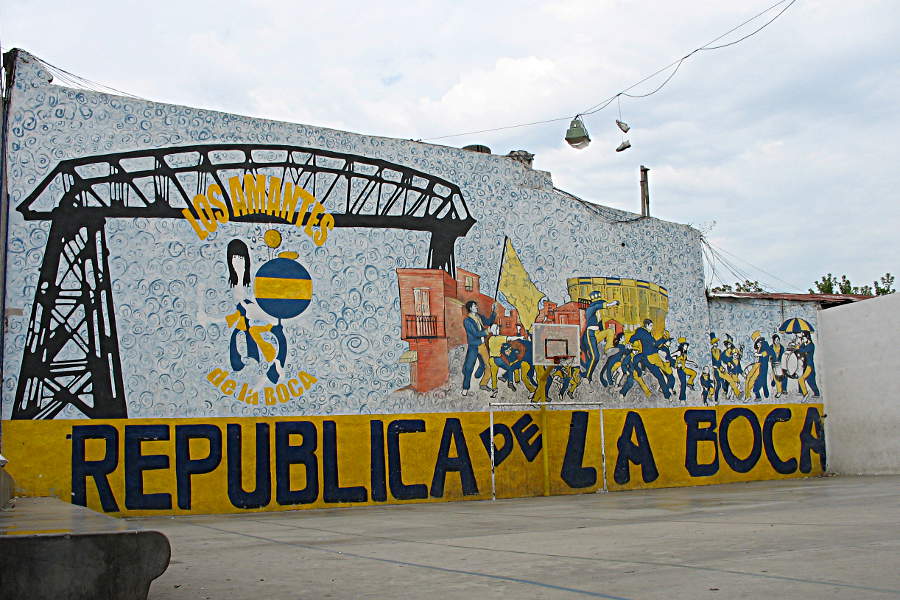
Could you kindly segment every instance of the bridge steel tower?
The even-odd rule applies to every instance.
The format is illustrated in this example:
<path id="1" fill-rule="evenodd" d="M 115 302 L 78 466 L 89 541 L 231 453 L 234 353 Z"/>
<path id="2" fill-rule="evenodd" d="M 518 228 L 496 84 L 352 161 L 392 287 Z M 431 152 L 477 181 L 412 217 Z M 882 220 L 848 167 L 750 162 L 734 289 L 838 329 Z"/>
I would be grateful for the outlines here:
<path id="1" fill-rule="evenodd" d="M 281 145 L 220 144 L 145 150 L 62 160 L 17 208 L 28 221 L 50 220 L 50 229 L 31 312 L 13 410 L 12 419 L 52 419 L 69 405 L 90 418 L 126 418 L 127 411 L 104 224 L 111 218 L 181 218 L 184 207 L 198 217 L 190 199 L 215 181 L 221 187 L 231 220 L 240 223 L 285 223 L 283 219 L 265 213 L 235 217 L 226 180 L 235 175 L 269 173 L 307 189 L 335 217 L 335 227 L 390 228 L 422 231 L 431 233 L 427 262 L 429 268 L 442 269 L 455 276 L 454 248 L 456 239 L 465 235 L 474 223 L 457 184 L 408 167 L 376 159 L 318 149 Z"/>

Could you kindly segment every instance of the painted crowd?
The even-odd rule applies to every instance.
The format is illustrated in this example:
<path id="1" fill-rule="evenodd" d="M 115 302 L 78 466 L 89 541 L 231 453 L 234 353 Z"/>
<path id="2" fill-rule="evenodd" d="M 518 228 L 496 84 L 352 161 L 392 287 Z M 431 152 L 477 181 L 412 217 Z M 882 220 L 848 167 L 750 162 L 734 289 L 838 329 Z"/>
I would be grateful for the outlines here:
<path id="1" fill-rule="evenodd" d="M 709 333 L 709 363 L 701 365 L 691 354 L 690 344 L 685 337 L 675 338 L 666 328 L 656 335 L 654 321 L 648 317 L 632 331 L 625 331 L 613 319 L 604 319 L 603 311 L 618 305 L 617 300 L 607 301 L 595 290 L 584 308 L 577 359 L 571 364 L 535 364 L 534 329 L 541 326 L 540 315 L 531 331 L 517 324 L 515 335 L 501 335 L 496 323 L 498 302 L 489 315 L 479 312 L 478 302 L 470 301 L 465 304 L 466 353 L 462 368 L 462 395 L 468 395 L 473 387 L 497 397 L 500 384 L 517 393 L 523 386 L 532 402 L 575 399 L 579 388 L 595 383 L 625 399 L 633 393 L 649 397 L 655 393 L 686 404 L 688 390 L 698 390 L 705 405 L 744 400 L 761 400 L 796 392 L 807 398 L 821 397 L 815 375 L 813 328 L 805 319 L 790 318 L 768 337 L 758 330 L 751 333 L 747 346 L 726 332 L 719 338 L 715 332 Z"/>

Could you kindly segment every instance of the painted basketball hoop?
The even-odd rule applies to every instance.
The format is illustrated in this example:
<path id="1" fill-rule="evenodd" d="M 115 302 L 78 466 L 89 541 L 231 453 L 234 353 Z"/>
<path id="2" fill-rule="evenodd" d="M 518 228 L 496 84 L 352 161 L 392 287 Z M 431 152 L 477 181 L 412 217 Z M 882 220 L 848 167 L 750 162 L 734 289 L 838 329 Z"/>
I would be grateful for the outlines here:
<path id="1" fill-rule="evenodd" d="M 547 360 L 552 361 L 556 366 L 570 359 L 574 358 L 574 354 L 570 353 L 569 348 L 569 340 L 564 338 L 548 338 L 544 340 L 544 354 Z"/>
<path id="2" fill-rule="evenodd" d="M 577 366 L 579 362 L 580 348 L 580 326 L 575 324 L 534 323 L 534 364 L 545 366 Z"/>

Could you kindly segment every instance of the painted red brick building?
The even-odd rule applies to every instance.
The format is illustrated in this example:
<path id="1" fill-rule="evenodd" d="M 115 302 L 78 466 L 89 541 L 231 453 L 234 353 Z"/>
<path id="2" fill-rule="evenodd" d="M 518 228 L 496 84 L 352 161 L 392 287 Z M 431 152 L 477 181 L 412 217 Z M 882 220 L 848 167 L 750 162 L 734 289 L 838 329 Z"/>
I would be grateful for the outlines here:
<path id="1" fill-rule="evenodd" d="M 442 386 L 449 378 L 449 348 L 466 344 L 466 336 L 463 324 L 465 316 L 465 303 L 471 300 L 477 301 L 481 314 L 489 315 L 492 311 L 494 297 L 480 293 L 480 276 L 464 269 L 458 268 L 456 280 L 441 269 L 411 269 L 397 269 L 401 310 L 401 338 L 409 344 L 409 351 L 404 354 L 400 361 L 410 364 L 410 387 L 419 392 L 425 392 Z M 508 312 L 498 304 L 496 320 L 501 335 L 515 335 L 521 328 L 518 312 L 514 309 Z"/>

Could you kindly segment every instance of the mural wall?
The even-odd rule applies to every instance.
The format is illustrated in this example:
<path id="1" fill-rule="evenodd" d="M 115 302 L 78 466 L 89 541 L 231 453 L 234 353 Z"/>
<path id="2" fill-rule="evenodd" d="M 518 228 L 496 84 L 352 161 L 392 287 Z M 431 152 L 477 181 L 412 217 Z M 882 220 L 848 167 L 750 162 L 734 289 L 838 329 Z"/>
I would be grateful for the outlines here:
<path id="1" fill-rule="evenodd" d="M 710 396 L 717 391 L 725 398 L 742 398 L 748 401 L 762 401 L 787 397 L 804 400 L 821 401 L 821 376 L 817 377 L 815 352 L 818 307 L 816 303 L 754 298 L 712 298 L 709 303 L 711 332 L 710 341 L 712 364 L 711 372 L 714 380 L 718 377 L 718 386 L 710 389 Z M 740 366 L 729 366 L 737 364 L 736 357 L 740 357 Z"/>
<path id="2" fill-rule="evenodd" d="M 494 471 L 491 467 L 491 421 L 485 412 L 320 417 L 11 421 L 5 426 L 5 454 L 19 486 L 36 495 L 54 495 L 102 512 L 125 515 L 219 513 L 395 503 L 470 500 L 595 492 L 606 485 L 612 490 L 708 484 L 817 475 L 823 472 L 826 456 L 820 404 L 801 405 L 720 406 L 715 408 L 604 410 L 602 430 L 599 409 L 506 411 L 494 413 Z M 46 459 L 65 455 L 66 461 Z"/>
<path id="3" fill-rule="evenodd" d="M 485 412 L 490 402 L 548 403 L 581 400 L 621 409 L 670 408 L 677 423 L 682 407 L 763 402 L 802 403 L 820 396 L 814 369 L 815 305 L 706 301 L 698 231 L 689 227 L 579 202 L 553 186 L 550 176 L 512 158 L 85 92 L 52 85 L 35 57 L 19 52 L 9 115 L 6 325 L 3 353 L 2 408 L 4 446 L 25 443 L 38 430 L 12 424 L 21 421 L 67 421 L 69 440 L 85 418 L 108 424 L 85 438 L 128 451 L 129 428 L 109 419 L 148 420 L 166 428 L 183 419 L 197 419 L 231 441 L 231 425 L 277 427 L 276 418 Z M 133 434 L 149 442 L 164 440 L 162 429 Z M 313 420 L 323 440 L 334 433 L 326 420 Z M 209 450 L 222 441 L 210 433 Z"/>

